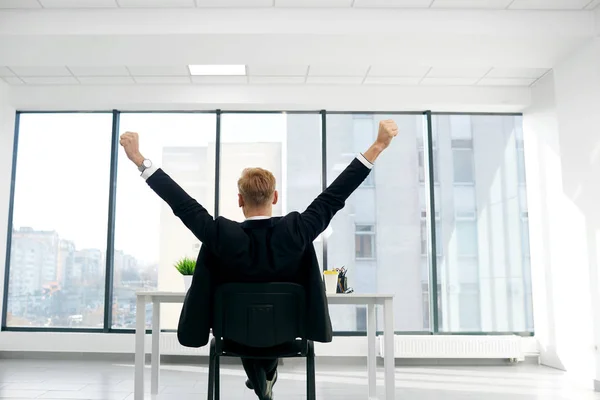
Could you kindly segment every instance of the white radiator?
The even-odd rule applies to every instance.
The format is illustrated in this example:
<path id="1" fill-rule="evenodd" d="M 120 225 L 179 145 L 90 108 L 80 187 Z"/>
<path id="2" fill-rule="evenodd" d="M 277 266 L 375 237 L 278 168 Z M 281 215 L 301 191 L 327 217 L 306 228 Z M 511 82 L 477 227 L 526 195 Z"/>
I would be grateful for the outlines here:
<path id="1" fill-rule="evenodd" d="M 523 362 L 525 355 L 523 338 L 516 336 L 433 336 L 426 335 L 420 336 L 412 336 L 396 335 L 394 341 L 396 358 L 476 359 L 508 359 Z M 205 346 L 199 349 L 187 348 L 180 345 L 174 333 L 163 333 L 160 337 L 160 346 L 161 354 L 176 355 L 199 355 L 208 356 L 209 346 Z M 323 356 L 334 356 L 347 355 L 343 352 L 350 345 L 347 341 L 356 341 L 355 345 L 364 349 L 364 353 L 366 357 L 366 337 L 357 337 L 355 338 L 346 338 L 338 344 L 335 339 L 333 343 L 323 344 L 317 344 L 319 348 L 318 355 Z M 378 336 L 378 342 L 379 357 L 384 357 L 384 345 L 383 336 Z M 150 335 L 146 336 L 146 350 L 150 349 Z"/>
<path id="2" fill-rule="evenodd" d="M 402 358 L 473 359 L 507 359 L 515 361 L 524 361 L 525 355 L 522 338 L 518 336 L 456 336 L 452 335 L 446 336 L 401 336 L 394 337 L 395 353 L 395 358 Z M 379 354 L 382 358 L 384 354 L 384 342 L 383 337 L 379 336 Z"/>
<path id="3" fill-rule="evenodd" d="M 190 348 L 182 346 L 178 343 L 177 337 L 175 333 L 161 333 L 160 338 L 160 348 L 161 354 L 174 355 L 187 355 L 196 356 L 209 355 L 209 347 L 208 345 L 201 348 Z M 150 348 L 150 344 L 149 340 L 145 345 L 148 352 Z M 147 334 L 147 341 L 149 337 Z"/>

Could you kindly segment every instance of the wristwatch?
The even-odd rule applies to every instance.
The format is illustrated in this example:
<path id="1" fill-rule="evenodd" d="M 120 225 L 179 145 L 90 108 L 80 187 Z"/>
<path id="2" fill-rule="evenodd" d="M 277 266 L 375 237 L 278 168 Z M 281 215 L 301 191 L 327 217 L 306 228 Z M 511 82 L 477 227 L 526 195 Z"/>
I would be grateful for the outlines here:
<path id="1" fill-rule="evenodd" d="M 152 163 L 151 160 L 147 159 L 144 159 L 142 163 L 138 168 L 141 174 L 142 173 L 147 169 L 152 167 Z"/>

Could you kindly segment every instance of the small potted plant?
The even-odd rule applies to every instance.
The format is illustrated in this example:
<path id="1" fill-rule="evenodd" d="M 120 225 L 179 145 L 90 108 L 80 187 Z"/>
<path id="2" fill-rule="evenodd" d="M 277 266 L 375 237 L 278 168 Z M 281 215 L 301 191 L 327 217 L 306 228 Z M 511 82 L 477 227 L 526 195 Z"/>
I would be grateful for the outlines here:
<path id="1" fill-rule="evenodd" d="M 183 276 L 184 284 L 186 292 L 188 291 L 191 285 L 196 263 L 194 259 L 187 257 L 183 257 L 175 263 L 175 267 L 181 274 Z"/>

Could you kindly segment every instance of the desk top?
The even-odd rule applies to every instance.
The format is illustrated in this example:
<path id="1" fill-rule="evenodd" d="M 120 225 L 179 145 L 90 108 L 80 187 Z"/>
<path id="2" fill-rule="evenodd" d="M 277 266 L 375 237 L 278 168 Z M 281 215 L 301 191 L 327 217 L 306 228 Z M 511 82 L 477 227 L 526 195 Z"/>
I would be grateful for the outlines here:
<path id="1" fill-rule="evenodd" d="M 327 299 L 387 299 L 395 297 L 391 294 L 362 294 L 353 293 L 349 294 L 327 294 Z M 159 291 L 149 290 L 151 291 L 140 291 L 136 292 L 136 296 L 143 296 L 155 298 L 168 297 L 181 297 L 182 301 L 185 298 L 186 292 Z"/>

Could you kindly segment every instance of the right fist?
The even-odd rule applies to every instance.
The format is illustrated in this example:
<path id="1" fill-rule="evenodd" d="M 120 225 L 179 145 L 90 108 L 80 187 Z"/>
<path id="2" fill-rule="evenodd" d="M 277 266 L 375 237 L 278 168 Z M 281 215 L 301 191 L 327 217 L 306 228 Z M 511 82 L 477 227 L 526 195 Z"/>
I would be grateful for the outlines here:
<path id="1" fill-rule="evenodd" d="M 383 120 L 379 122 L 379 127 L 378 136 L 376 142 L 384 148 L 388 147 L 392 140 L 398 133 L 398 127 L 396 123 L 392 120 Z"/>
<path id="2" fill-rule="evenodd" d="M 140 166 L 144 159 L 139 150 L 139 137 L 138 133 L 134 132 L 127 132 L 120 136 L 120 144 L 124 149 L 127 157 L 137 165 Z"/>

